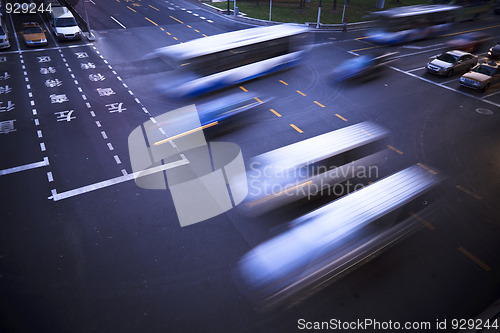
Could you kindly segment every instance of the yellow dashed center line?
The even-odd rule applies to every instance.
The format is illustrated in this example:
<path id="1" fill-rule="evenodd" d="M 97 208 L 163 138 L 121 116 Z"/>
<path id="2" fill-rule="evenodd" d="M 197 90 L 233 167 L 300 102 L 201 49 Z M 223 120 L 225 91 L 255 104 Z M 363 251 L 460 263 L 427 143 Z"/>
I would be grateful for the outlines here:
<path id="1" fill-rule="evenodd" d="M 174 40 L 179 40 L 175 37 L 173 37 Z"/>
<path id="2" fill-rule="evenodd" d="M 377 48 L 384 47 L 384 45 L 378 45 L 380 46 L 375 46 L 364 48 L 352 50 L 348 51 L 350 52 L 356 52 L 365 50 Z"/>
<path id="3" fill-rule="evenodd" d="M 188 28 L 193 28 L 189 25 L 187 25 Z"/>
<path id="4" fill-rule="evenodd" d="M 150 7 L 156 10 L 157 11 L 161 11 L 159 9 L 154 7 L 150 5 L 148 6 Z"/>
<path id="5" fill-rule="evenodd" d="M 436 229 L 437 228 L 430 223 L 421 217 L 417 214 L 411 211 L 408 213 L 414 218 L 421 223 L 430 230 L 432 231 Z"/>
<path id="6" fill-rule="evenodd" d="M 486 271 L 490 271 L 491 269 L 491 267 L 486 264 L 479 259 L 468 251 L 462 247 L 458 247 L 460 248 L 456 249 L 470 259 L 479 266 Z"/>
<path id="7" fill-rule="evenodd" d="M 479 200 L 483 199 L 481 197 L 459 185 L 457 185 L 456 188 L 469 195 L 473 197 L 478 200 Z"/>
<path id="8" fill-rule="evenodd" d="M 281 114 L 280 114 L 273 109 L 271 109 L 269 110 L 277 116 L 277 117 L 281 117 Z"/>
<path id="9" fill-rule="evenodd" d="M 475 29 L 453 33 L 442 35 L 438 36 L 440 37 L 443 37 L 455 35 L 460 34 L 471 32 L 483 30 L 494 28 L 500 27 L 500 25 L 497 25 L 493 26 L 487 27 Z"/>
<path id="10" fill-rule="evenodd" d="M 188 62 L 186 63 L 181 64 L 181 66 L 185 66 L 191 64 Z"/>
<path id="11" fill-rule="evenodd" d="M 303 133 L 303 131 L 293 124 L 290 124 L 290 126 L 300 133 Z"/>
<path id="12" fill-rule="evenodd" d="M 257 97 L 254 97 L 254 99 L 260 103 L 264 103 Z"/>
<path id="13" fill-rule="evenodd" d="M 190 134 L 195 132 L 203 130 L 203 129 L 217 125 L 218 125 L 218 121 L 216 121 L 205 125 L 185 132 L 171 137 L 154 143 L 154 146 L 157 146 L 162 144 Z"/>
<path id="14" fill-rule="evenodd" d="M 397 149 L 390 145 L 387 145 L 388 148 L 392 150 L 401 155 L 403 154 L 403 152 Z"/>
<path id="15" fill-rule="evenodd" d="M 288 86 L 288 83 L 284 82 L 286 81 L 280 80 L 278 81 L 287 86 Z"/>
<path id="16" fill-rule="evenodd" d="M 207 35 L 203 34 L 201 34 L 205 37 L 209 37 Z"/>
<path id="17" fill-rule="evenodd" d="M 314 103 L 323 108 L 326 107 L 320 103 L 316 101 L 314 101 Z"/>
<path id="18" fill-rule="evenodd" d="M 437 172 L 426 166 L 421 163 L 417 163 L 417 165 L 421 167 L 432 174 L 435 175 L 437 174 Z"/>
<path id="19" fill-rule="evenodd" d="M 168 32 L 166 32 L 167 35 L 172 35 Z"/>
<path id="20" fill-rule="evenodd" d="M 307 95 L 302 92 L 298 90 L 296 90 L 296 92 L 303 96 L 305 96 Z"/>
<path id="21" fill-rule="evenodd" d="M 335 116 L 336 116 L 344 121 L 349 121 L 347 119 L 338 114 L 335 114 Z"/>
<path id="22" fill-rule="evenodd" d="M 366 134 L 371 135 L 369 136 L 373 136 L 373 134 L 366 130 L 362 129 L 360 130 Z"/>
<path id="23" fill-rule="evenodd" d="M 198 33 L 200 32 L 196 29 L 193 30 Z"/>
<path id="24" fill-rule="evenodd" d="M 172 16 L 169 16 L 169 17 L 182 24 L 183 24 L 183 22 L 179 20 Z"/>
<path id="25" fill-rule="evenodd" d="M 146 17 L 144 18 L 156 26 L 158 26 L 158 24 Z"/>
<path id="26" fill-rule="evenodd" d="M 247 92 L 249 91 L 242 86 L 239 86 L 239 88 L 245 92 Z"/>
<path id="27" fill-rule="evenodd" d="M 126 6 L 127 8 L 134 12 L 135 12 L 137 11 L 128 6 Z"/>

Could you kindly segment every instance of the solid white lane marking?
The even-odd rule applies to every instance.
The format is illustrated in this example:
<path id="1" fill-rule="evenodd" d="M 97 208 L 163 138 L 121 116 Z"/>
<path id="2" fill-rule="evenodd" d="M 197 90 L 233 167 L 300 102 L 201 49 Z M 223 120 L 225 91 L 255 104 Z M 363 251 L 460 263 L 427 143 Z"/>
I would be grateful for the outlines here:
<path id="1" fill-rule="evenodd" d="M 126 27 L 116 19 L 112 16 L 109 17 L 118 24 L 124 29 L 126 29 Z"/>
<path id="2" fill-rule="evenodd" d="M 44 157 L 43 161 L 28 164 L 10 168 L 6 169 L 0 170 L 0 176 L 14 173 L 32 169 L 46 166 L 50 165 L 47 157 Z"/>
<path id="3" fill-rule="evenodd" d="M 49 200 L 57 201 L 65 199 L 82 194 L 128 181 L 160 172 L 179 166 L 184 165 L 190 163 L 185 157 L 181 160 L 177 161 L 151 168 L 141 171 L 121 176 L 111 179 L 100 182 L 64 192 L 60 193 L 57 193 L 56 190 L 52 190 L 52 196 L 48 197 Z"/>
<path id="4" fill-rule="evenodd" d="M 411 72 L 421 70 L 426 68 L 424 67 L 418 67 L 420 68 L 410 69 L 412 70 L 408 70 L 405 72 Z"/>
<path id="5" fill-rule="evenodd" d="M 435 85 L 449 90 L 460 94 L 477 100 L 500 108 L 500 104 L 472 95 L 458 90 L 442 84 L 437 83 L 431 80 L 426 79 L 417 75 L 410 73 L 394 67 L 392 66 L 387 66 L 390 68 L 401 73 L 405 74 L 424 81 Z"/>

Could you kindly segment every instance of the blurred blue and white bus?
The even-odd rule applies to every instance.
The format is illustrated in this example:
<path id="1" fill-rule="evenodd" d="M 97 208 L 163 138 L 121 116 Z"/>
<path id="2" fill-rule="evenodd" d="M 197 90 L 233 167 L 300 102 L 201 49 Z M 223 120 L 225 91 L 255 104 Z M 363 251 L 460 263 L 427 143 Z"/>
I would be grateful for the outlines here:
<path id="1" fill-rule="evenodd" d="M 251 215 L 257 215 L 271 211 L 278 207 L 287 205 L 303 199 L 309 199 L 317 195 L 334 192 L 339 195 L 344 192 L 340 185 L 350 179 L 358 177 L 368 178 L 372 171 L 378 174 L 378 165 L 383 159 L 383 150 L 387 148 L 387 143 L 389 132 L 384 128 L 374 123 L 367 121 L 339 129 L 304 140 L 273 150 L 252 158 L 247 175 L 249 187 L 248 195 L 245 202 L 241 207 Z"/>
<path id="2" fill-rule="evenodd" d="M 260 244 L 244 255 L 238 263 L 234 276 L 235 281 L 240 291 L 254 301 L 261 310 L 268 310 L 287 303 L 294 303 L 321 289 L 330 282 L 419 229 L 418 220 L 410 217 L 416 214 L 412 213 L 424 209 L 426 205 L 439 198 L 438 186 L 444 178 L 440 173 L 421 164 L 417 164 L 393 174 L 292 221 L 288 230 Z"/>
<path id="3" fill-rule="evenodd" d="M 375 26 L 368 33 L 367 40 L 377 44 L 388 45 L 410 42 L 422 39 L 434 37 L 438 34 L 448 31 L 451 26 L 456 19 L 457 12 L 460 8 L 459 6 L 443 5 L 415 5 L 392 8 L 384 11 L 373 12 L 369 15 L 369 19 L 375 21 Z"/>
<path id="4" fill-rule="evenodd" d="M 187 42 L 158 49 L 154 54 L 175 68 L 174 73 L 170 72 L 158 84 L 158 89 L 167 96 L 178 98 L 189 98 L 236 84 L 296 65 L 303 56 L 308 29 L 302 26 L 287 24 L 273 26 L 252 28 L 225 33 L 197 39 Z"/>
<path id="5" fill-rule="evenodd" d="M 456 21 L 474 20 L 478 19 L 482 16 L 486 14 L 491 10 L 492 6 L 492 0 L 431 0 L 430 3 L 433 4 L 443 4 L 456 6 L 460 7 L 456 13 Z"/>

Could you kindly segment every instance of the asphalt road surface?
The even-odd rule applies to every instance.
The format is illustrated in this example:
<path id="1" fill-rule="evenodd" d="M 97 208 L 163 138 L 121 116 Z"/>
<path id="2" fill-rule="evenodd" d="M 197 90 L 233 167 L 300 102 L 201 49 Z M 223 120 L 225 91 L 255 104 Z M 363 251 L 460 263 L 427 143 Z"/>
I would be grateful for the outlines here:
<path id="1" fill-rule="evenodd" d="M 500 16 L 491 15 L 480 21 L 459 23 L 449 35 L 404 45 L 380 48 L 364 41 L 365 31 L 314 33 L 314 44 L 301 66 L 224 90 L 217 96 L 243 91 L 273 98 L 269 103 L 251 110 L 238 125 L 219 129 L 211 140 L 237 143 L 245 160 L 258 154 L 366 120 L 378 123 L 391 132 L 379 178 L 417 163 L 440 172 L 447 177 L 440 191 L 440 200 L 422 214 L 411 216 L 421 224 L 420 230 L 301 302 L 262 313 L 236 289 L 232 276 L 235 265 L 246 252 L 275 233 L 285 215 L 250 218 L 235 209 L 200 223 L 181 228 L 170 191 L 139 188 L 134 181 L 127 138 L 135 128 L 173 109 L 190 103 L 166 99 L 154 89 L 156 80 L 168 78 L 168 65 L 146 57 L 157 48 L 250 26 L 217 15 L 193 3 L 182 1 L 119 0 L 86 2 L 89 20 L 97 40 L 57 42 L 42 15 L 6 15 L 12 47 L 0 52 L 0 249 L 1 331 L 14 332 L 300 332 L 301 323 L 333 321 L 352 322 L 369 319 L 421 325 L 408 331 L 420 332 L 427 322 L 435 333 L 438 322 L 447 321 L 447 328 L 439 331 L 452 331 L 452 319 L 472 319 L 500 297 L 500 213 L 498 206 L 500 195 L 500 85 L 495 86 L 483 93 L 460 87 L 458 75 L 443 79 L 426 73 L 424 67 L 430 57 L 443 51 L 447 40 L 467 31 L 483 31 L 500 37 Z M 363 83 L 330 85 L 326 75 L 344 60 L 373 51 L 398 51 L 397 59 L 377 78 Z M 49 45 L 38 49 L 26 48 L 19 31 L 23 21 L 37 21 L 47 29 Z M 476 53 L 483 58 L 489 43 Z"/>

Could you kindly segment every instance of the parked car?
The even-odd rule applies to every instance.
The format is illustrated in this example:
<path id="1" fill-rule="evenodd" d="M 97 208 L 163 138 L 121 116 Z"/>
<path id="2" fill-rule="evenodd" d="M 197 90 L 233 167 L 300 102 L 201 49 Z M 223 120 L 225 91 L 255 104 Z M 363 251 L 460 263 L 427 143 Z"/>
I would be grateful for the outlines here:
<path id="1" fill-rule="evenodd" d="M 469 72 L 463 75 L 460 79 L 460 84 L 466 87 L 484 91 L 488 89 L 492 85 L 500 82 L 500 66 L 497 62 L 493 61 L 489 61 L 489 62 L 478 65 Z"/>
<path id="2" fill-rule="evenodd" d="M 490 35 L 482 32 L 471 32 L 469 33 L 461 34 L 452 39 L 445 44 L 452 49 L 457 50 L 461 50 L 467 52 L 474 52 L 478 51 L 483 44 L 491 40 L 492 38 Z"/>
<path id="3" fill-rule="evenodd" d="M 427 72 L 434 74 L 445 76 L 450 76 L 455 73 L 462 72 L 467 72 L 471 70 L 478 62 L 478 57 L 470 53 L 465 52 L 460 50 L 452 50 L 435 57 L 426 65 Z"/>
<path id="4" fill-rule="evenodd" d="M 490 48 L 488 52 L 488 58 L 493 59 L 500 59 L 500 42 L 498 42 L 498 43 Z"/>
<path id="5" fill-rule="evenodd" d="M 49 16 L 50 17 L 49 21 L 52 28 L 55 36 L 60 40 L 66 40 L 81 39 L 82 33 L 74 17 L 69 9 L 65 7 L 55 7 L 50 11 Z"/>
<path id="6" fill-rule="evenodd" d="M 46 30 L 43 30 L 37 22 L 27 22 L 23 24 L 21 33 L 26 44 L 26 45 L 31 47 L 38 46 L 43 46 L 48 44 L 47 39 L 45 34 Z"/>

